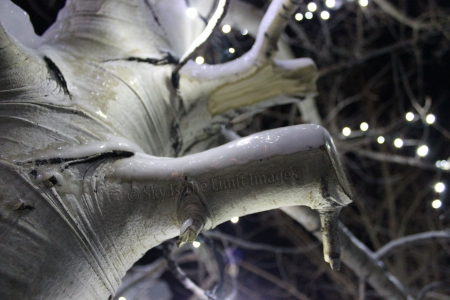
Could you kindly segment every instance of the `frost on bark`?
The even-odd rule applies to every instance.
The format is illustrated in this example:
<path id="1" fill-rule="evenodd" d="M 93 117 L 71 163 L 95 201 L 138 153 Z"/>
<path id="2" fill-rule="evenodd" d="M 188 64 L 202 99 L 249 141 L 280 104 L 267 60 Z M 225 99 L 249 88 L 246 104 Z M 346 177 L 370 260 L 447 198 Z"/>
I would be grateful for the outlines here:
<path id="1" fill-rule="evenodd" d="M 310 97 L 315 93 L 316 68 L 310 59 L 274 60 L 277 40 L 286 22 L 298 5 L 295 1 L 273 1 L 263 19 L 253 48 L 239 59 L 219 65 L 197 65 L 190 61 L 180 68 L 179 59 L 189 57 L 195 38 L 201 34 L 202 25 L 186 18 L 184 1 L 70 0 L 56 22 L 45 34 L 40 48 L 32 49 L 22 46 L 2 26 L 0 32 L 0 215 L 0 285 L 5 299 L 47 298 L 106 299 L 115 293 L 126 271 L 149 249 L 170 238 L 180 235 L 179 244 L 191 241 L 200 231 L 210 229 L 233 217 L 286 206 L 304 205 L 319 211 L 322 223 L 325 259 L 333 269 L 339 269 L 340 253 L 336 221 L 340 209 L 351 201 L 351 192 L 340 164 L 332 141 L 326 130 L 316 125 L 301 125 L 263 132 L 219 146 L 220 125 L 234 116 L 237 108 L 275 103 L 271 98 L 281 95 L 299 95 Z"/>

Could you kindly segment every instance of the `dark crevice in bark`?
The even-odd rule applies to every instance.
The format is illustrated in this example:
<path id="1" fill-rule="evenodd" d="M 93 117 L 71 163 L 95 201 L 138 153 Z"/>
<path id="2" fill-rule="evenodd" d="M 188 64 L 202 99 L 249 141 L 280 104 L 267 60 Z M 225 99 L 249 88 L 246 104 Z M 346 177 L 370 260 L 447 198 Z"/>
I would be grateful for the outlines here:
<path id="1" fill-rule="evenodd" d="M 33 164 L 38 167 L 45 165 L 56 165 L 63 164 L 62 171 L 70 166 L 78 163 L 82 163 L 87 162 L 94 159 L 101 158 L 126 158 L 130 157 L 134 155 L 134 153 L 125 151 L 110 151 L 112 152 L 99 153 L 94 155 L 81 157 L 65 158 L 56 158 L 42 159 L 32 160 L 24 162 L 17 162 L 16 165 L 23 166 L 27 164 Z M 33 170 L 29 173 L 36 177 L 38 172 L 37 170 Z"/>
<path id="2" fill-rule="evenodd" d="M 70 99 L 72 99 L 72 96 L 68 89 L 66 80 L 65 79 L 61 71 L 60 70 L 52 60 L 46 56 L 44 56 L 44 60 L 46 63 L 48 67 L 52 72 L 53 73 L 58 84 L 63 90 L 65 95 L 69 96 Z"/>
<path id="3" fill-rule="evenodd" d="M 14 210 L 20 211 L 27 210 L 27 211 L 31 211 L 35 209 L 33 206 L 34 205 L 30 205 L 28 204 L 22 203 L 19 207 Z"/>
<path id="4" fill-rule="evenodd" d="M 158 66 L 170 64 L 176 64 L 178 63 L 178 59 L 174 57 L 171 53 L 167 52 L 164 52 L 164 57 L 160 59 L 154 58 L 150 58 L 132 57 L 134 56 L 124 58 L 112 59 L 105 60 L 102 62 L 119 61 L 132 61 L 142 63 L 146 63 Z"/>

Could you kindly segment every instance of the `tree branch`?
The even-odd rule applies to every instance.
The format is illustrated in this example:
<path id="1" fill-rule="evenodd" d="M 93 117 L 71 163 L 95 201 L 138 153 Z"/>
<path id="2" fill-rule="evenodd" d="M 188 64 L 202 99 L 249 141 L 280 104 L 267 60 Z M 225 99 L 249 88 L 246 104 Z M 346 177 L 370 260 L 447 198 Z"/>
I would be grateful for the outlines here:
<path id="1" fill-rule="evenodd" d="M 446 173 L 450 173 L 450 170 L 446 170 L 444 169 L 438 168 L 433 164 L 428 163 L 424 162 L 417 157 L 408 157 L 389 153 L 391 154 L 380 153 L 364 149 L 349 150 L 358 155 L 369 158 L 374 160 L 392 163 L 400 164 L 409 166 L 416 167 L 427 170 L 437 171 L 438 170 Z"/>
<path id="2" fill-rule="evenodd" d="M 297 254 L 307 252 L 316 249 L 320 243 L 314 243 L 305 247 L 299 248 L 278 247 L 266 244 L 250 242 L 235 237 L 218 231 L 207 231 L 202 234 L 211 238 L 221 239 L 229 241 L 243 248 L 251 250 L 264 251 L 278 253 Z"/>
<path id="3" fill-rule="evenodd" d="M 426 244 L 430 243 L 434 243 L 438 240 L 450 240 L 450 233 L 446 231 L 432 231 L 430 232 L 426 232 L 407 236 L 396 239 L 389 242 L 375 252 L 373 256 L 377 259 L 380 259 L 390 253 L 391 251 L 408 246 Z"/>
<path id="4" fill-rule="evenodd" d="M 375 259 L 374 254 L 349 231 L 344 225 L 340 224 L 339 229 L 339 234 L 341 246 L 342 261 L 360 277 L 362 277 L 383 297 L 387 299 L 413 299 L 397 279 L 382 268 L 379 260 Z M 316 236 L 320 240 L 322 239 L 320 231 L 320 222 L 317 214 L 306 207 L 296 206 L 298 207 L 284 207 L 280 209 L 287 214 Z"/>
<path id="5" fill-rule="evenodd" d="M 188 289 L 193 293 L 201 300 L 207 300 L 211 299 L 204 290 L 195 284 L 178 265 L 173 256 L 172 251 L 173 253 L 174 244 L 170 241 L 163 244 L 163 252 L 164 256 L 167 260 L 168 268 L 172 273 L 180 282 L 184 287 Z"/>
<path id="6" fill-rule="evenodd" d="M 241 267 L 273 283 L 279 287 L 287 291 L 293 296 L 297 299 L 302 300 L 310 300 L 310 298 L 296 289 L 295 287 L 285 282 L 273 275 L 249 263 L 245 261 L 241 261 L 240 264 Z"/>
<path id="7" fill-rule="evenodd" d="M 385 0 L 373 0 L 381 9 L 399 22 L 412 28 L 413 29 L 417 30 L 422 29 L 428 29 L 432 27 L 431 24 L 427 24 L 410 18 L 401 12 L 395 7 L 387 1 Z"/>
<path id="8" fill-rule="evenodd" d="M 246 106 L 283 94 L 296 94 L 307 95 L 315 93 L 315 84 L 317 73 L 315 66 L 311 59 L 276 60 L 272 59 L 276 49 L 276 43 L 289 18 L 297 8 L 299 4 L 290 0 L 274 0 L 270 5 L 262 21 L 254 44 L 251 50 L 236 60 L 217 65 L 198 65 L 192 62 L 188 63 L 180 71 L 180 95 L 186 101 L 185 105 L 188 109 L 201 99 L 207 102 L 208 111 L 212 115 L 220 114 L 230 109 Z"/>

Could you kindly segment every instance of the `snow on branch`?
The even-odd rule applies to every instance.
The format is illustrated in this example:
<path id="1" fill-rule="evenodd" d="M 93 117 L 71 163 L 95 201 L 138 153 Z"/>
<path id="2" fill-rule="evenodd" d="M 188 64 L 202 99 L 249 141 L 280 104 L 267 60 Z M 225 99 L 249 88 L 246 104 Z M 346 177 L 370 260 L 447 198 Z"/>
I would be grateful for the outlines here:
<path id="1" fill-rule="evenodd" d="M 274 60 L 273 58 L 280 35 L 292 14 L 296 11 L 299 3 L 289 0 L 274 0 L 270 5 L 261 22 L 255 42 L 251 50 L 242 56 L 232 61 L 216 65 L 198 65 L 193 62 L 188 62 L 180 71 L 180 94 L 188 108 L 194 106 L 199 100 L 206 101 L 208 110 L 211 115 L 221 114 L 230 109 L 246 106 L 283 94 L 288 95 L 311 95 L 316 93 L 315 82 L 317 78 L 317 72 L 314 62 L 308 58 L 285 60 Z"/>

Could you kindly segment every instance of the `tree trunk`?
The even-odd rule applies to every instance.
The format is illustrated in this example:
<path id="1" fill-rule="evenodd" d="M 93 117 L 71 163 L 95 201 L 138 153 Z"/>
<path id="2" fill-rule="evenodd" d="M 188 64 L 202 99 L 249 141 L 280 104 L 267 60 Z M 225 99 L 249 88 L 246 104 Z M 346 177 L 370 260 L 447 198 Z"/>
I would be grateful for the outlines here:
<path id="1" fill-rule="evenodd" d="M 339 244 L 337 238 L 337 216 L 341 208 L 350 202 L 351 192 L 339 162 L 331 139 L 324 128 L 314 125 L 302 125 L 260 133 L 204 152 L 217 144 L 221 124 L 235 115 L 235 109 L 259 103 L 282 94 L 310 96 L 315 92 L 316 68 L 310 59 L 273 60 L 277 39 L 287 19 L 297 7 L 292 1 L 274 1 L 262 21 L 254 47 L 238 60 L 215 66 L 199 66 L 189 61 L 185 67 L 178 64 L 178 57 L 189 57 L 189 46 L 201 31 L 201 26 L 185 16 L 185 1 L 85 0 L 68 2 L 55 24 L 46 32 L 41 46 L 34 50 L 25 48 L 1 28 L 0 35 L 0 221 L 0 286 L 4 299 L 106 299 L 114 293 L 126 271 L 149 249 L 170 238 L 180 235 L 179 244 L 191 241 L 202 230 L 209 229 L 233 217 L 286 206 L 305 205 L 318 210 L 322 218 L 325 258 L 335 270 L 339 267 Z"/>

